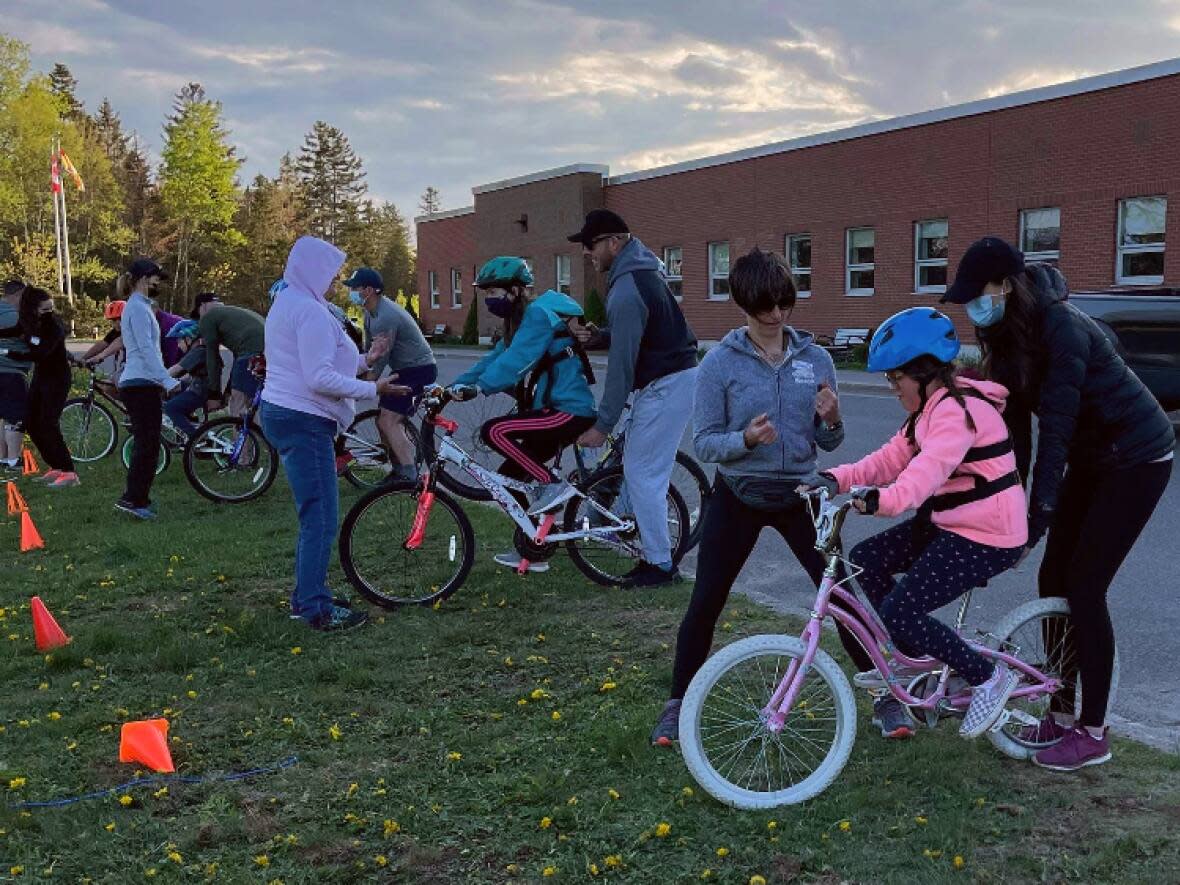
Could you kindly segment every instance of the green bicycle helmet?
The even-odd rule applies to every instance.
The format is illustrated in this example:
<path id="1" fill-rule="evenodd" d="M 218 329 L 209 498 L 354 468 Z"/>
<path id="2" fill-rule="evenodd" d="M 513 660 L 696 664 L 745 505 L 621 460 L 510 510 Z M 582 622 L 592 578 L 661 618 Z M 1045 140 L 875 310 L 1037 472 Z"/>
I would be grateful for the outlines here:
<path id="1" fill-rule="evenodd" d="M 513 256 L 499 256 L 488 261 L 480 269 L 474 285 L 479 289 L 496 288 L 508 289 L 514 286 L 531 287 L 534 282 L 534 277 L 526 262 L 521 258 Z"/>

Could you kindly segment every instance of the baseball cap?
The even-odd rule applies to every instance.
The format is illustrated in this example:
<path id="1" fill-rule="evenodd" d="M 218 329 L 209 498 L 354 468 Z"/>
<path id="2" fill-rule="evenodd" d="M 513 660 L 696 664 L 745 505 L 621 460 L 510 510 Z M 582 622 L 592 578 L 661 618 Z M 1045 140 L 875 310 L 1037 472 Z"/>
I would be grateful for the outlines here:
<path id="1" fill-rule="evenodd" d="M 1000 238 L 988 236 L 978 240 L 969 247 L 961 258 L 952 283 L 940 301 L 946 303 L 964 304 L 980 296 L 987 284 L 1021 273 L 1025 267 L 1023 254 L 1013 246 Z"/>
<path id="2" fill-rule="evenodd" d="M 10 297 L 19 294 L 26 288 L 26 284 L 20 279 L 13 278 L 6 281 L 3 285 L 3 296 Z"/>
<path id="3" fill-rule="evenodd" d="M 363 266 L 355 269 L 350 277 L 344 281 L 344 285 L 348 286 L 353 289 L 357 289 L 367 287 L 372 287 L 378 290 L 383 290 L 383 280 L 379 272 L 372 268 Z"/>
<path id="4" fill-rule="evenodd" d="M 580 243 L 589 249 L 596 238 L 610 234 L 624 234 L 631 233 L 626 223 L 619 215 L 608 209 L 594 209 L 587 214 L 581 230 L 567 237 L 569 242 Z"/>
<path id="5" fill-rule="evenodd" d="M 209 303 L 222 303 L 219 297 L 216 293 L 210 292 L 205 292 L 197 295 L 194 301 L 193 308 L 190 314 L 190 318 L 194 320 L 199 319 L 199 310 L 202 305 Z"/>
<path id="6" fill-rule="evenodd" d="M 164 276 L 164 272 L 160 266 L 152 260 L 145 258 L 137 258 L 130 266 L 128 270 L 133 282 L 143 278 L 154 276 Z"/>

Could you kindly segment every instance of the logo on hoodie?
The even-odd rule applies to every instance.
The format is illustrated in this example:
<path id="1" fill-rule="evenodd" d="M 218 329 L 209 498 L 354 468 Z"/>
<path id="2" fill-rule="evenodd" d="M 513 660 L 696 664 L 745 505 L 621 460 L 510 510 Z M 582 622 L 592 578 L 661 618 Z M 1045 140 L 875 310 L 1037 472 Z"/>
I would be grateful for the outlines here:
<path id="1" fill-rule="evenodd" d="M 793 364 L 793 379 L 795 383 L 810 385 L 815 385 L 816 381 L 814 366 L 810 362 L 800 361 L 795 361 Z"/>

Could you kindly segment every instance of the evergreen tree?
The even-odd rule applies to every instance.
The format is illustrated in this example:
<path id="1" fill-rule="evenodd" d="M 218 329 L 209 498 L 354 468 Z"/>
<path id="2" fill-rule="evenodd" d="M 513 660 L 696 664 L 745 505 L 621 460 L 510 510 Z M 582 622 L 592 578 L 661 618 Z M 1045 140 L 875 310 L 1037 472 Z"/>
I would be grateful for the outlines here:
<path id="1" fill-rule="evenodd" d="M 430 215 L 435 214 L 441 210 L 441 198 L 439 190 L 432 186 L 428 186 L 420 199 L 419 208 L 423 215 Z"/>
<path id="2" fill-rule="evenodd" d="M 290 173 L 290 157 L 284 157 L 280 164 L 280 175 L 273 180 L 259 174 L 246 189 L 239 206 L 235 224 L 245 237 L 245 244 L 239 248 L 234 262 L 235 278 L 231 290 L 235 301 L 264 313 L 268 307 L 267 294 L 270 286 L 283 272 L 287 255 L 295 240 L 307 231 L 307 221 L 298 181 Z"/>
<path id="3" fill-rule="evenodd" d="M 80 121 L 85 117 L 84 104 L 76 98 L 77 81 L 66 64 L 56 63 L 49 75 L 50 90 L 60 100 L 62 118 L 74 121 Z"/>
<path id="4" fill-rule="evenodd" d="M 209 283 L 224 283 L 228 273 L 225 257 L 244 239 L 233 226 L 238 197 L 236 174 L 242 162 L 229 142 L 229 135 L 222 124 L 221 103 L 208 99 L 200 83 L 189 83 L 177 94 L 173 112 L 165 126 L 159 181 L 162 210 L 174 233 L 176 270 L 171 294 L 173 307 L 178 297 L 186 306 L 194 282 L 201 276 Z"/>
<path id="5" fill-rule="evenodd" d="M 479 341 L 478 298 L 472 298 L 462 331 L 461 343 L 467 345 L 477 345 Z"/>
<path id="6" fill-rule="evenodd" d="M 339 129 L 317 120 L 307 135 L 295 165 L 309 209 L 311 233 L 332 242 L 339 242 L 357 222 L 362 210 L 361 200 L 367 191 L 362 162 L 353 150 L 346 136 Z"/>
<path id="7" fill-rule="evenodd" d="M 606 322 L 606 315 L 605 306 L 596 288 L 591 288 L 585 299 L 584 308 L 584 318 L 587 323 L 593 323 L 599 326 L 605 326 Z"/>
<path id="8" fill-rule="evenodd" d="M 123 133 L 121 120 L 108 99 L 104 97 L 97 112 L 91 118 L 91 126 L 111 162 L 117 166 L 122 164 L 128 152 L 128 144 L 130 137 Z"/>

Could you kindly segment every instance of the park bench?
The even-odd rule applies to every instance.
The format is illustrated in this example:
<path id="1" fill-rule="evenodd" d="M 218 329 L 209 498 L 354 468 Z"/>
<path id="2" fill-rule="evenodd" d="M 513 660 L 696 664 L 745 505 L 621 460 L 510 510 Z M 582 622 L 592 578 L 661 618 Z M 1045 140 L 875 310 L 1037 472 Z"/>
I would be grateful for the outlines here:
<path id="1" fill-rule="evenodd" d="M 832 336 L 820 336 L 817 342 L 827 350 L 832 357 L 833 361 L 837 363 L 845 362 L 851 359 L 857 347 L 865 345 L 869 339 L 870 330 L 866 328 L 838 328 Z"/>
<path id="2" fill-rule="evenodd" d="M 432 333 L 427 337 L 432 340 L 439 339 L 445 336 L 447 331 L 447 327 L 445 323 L 440 323 L 435 325 Z"/>

